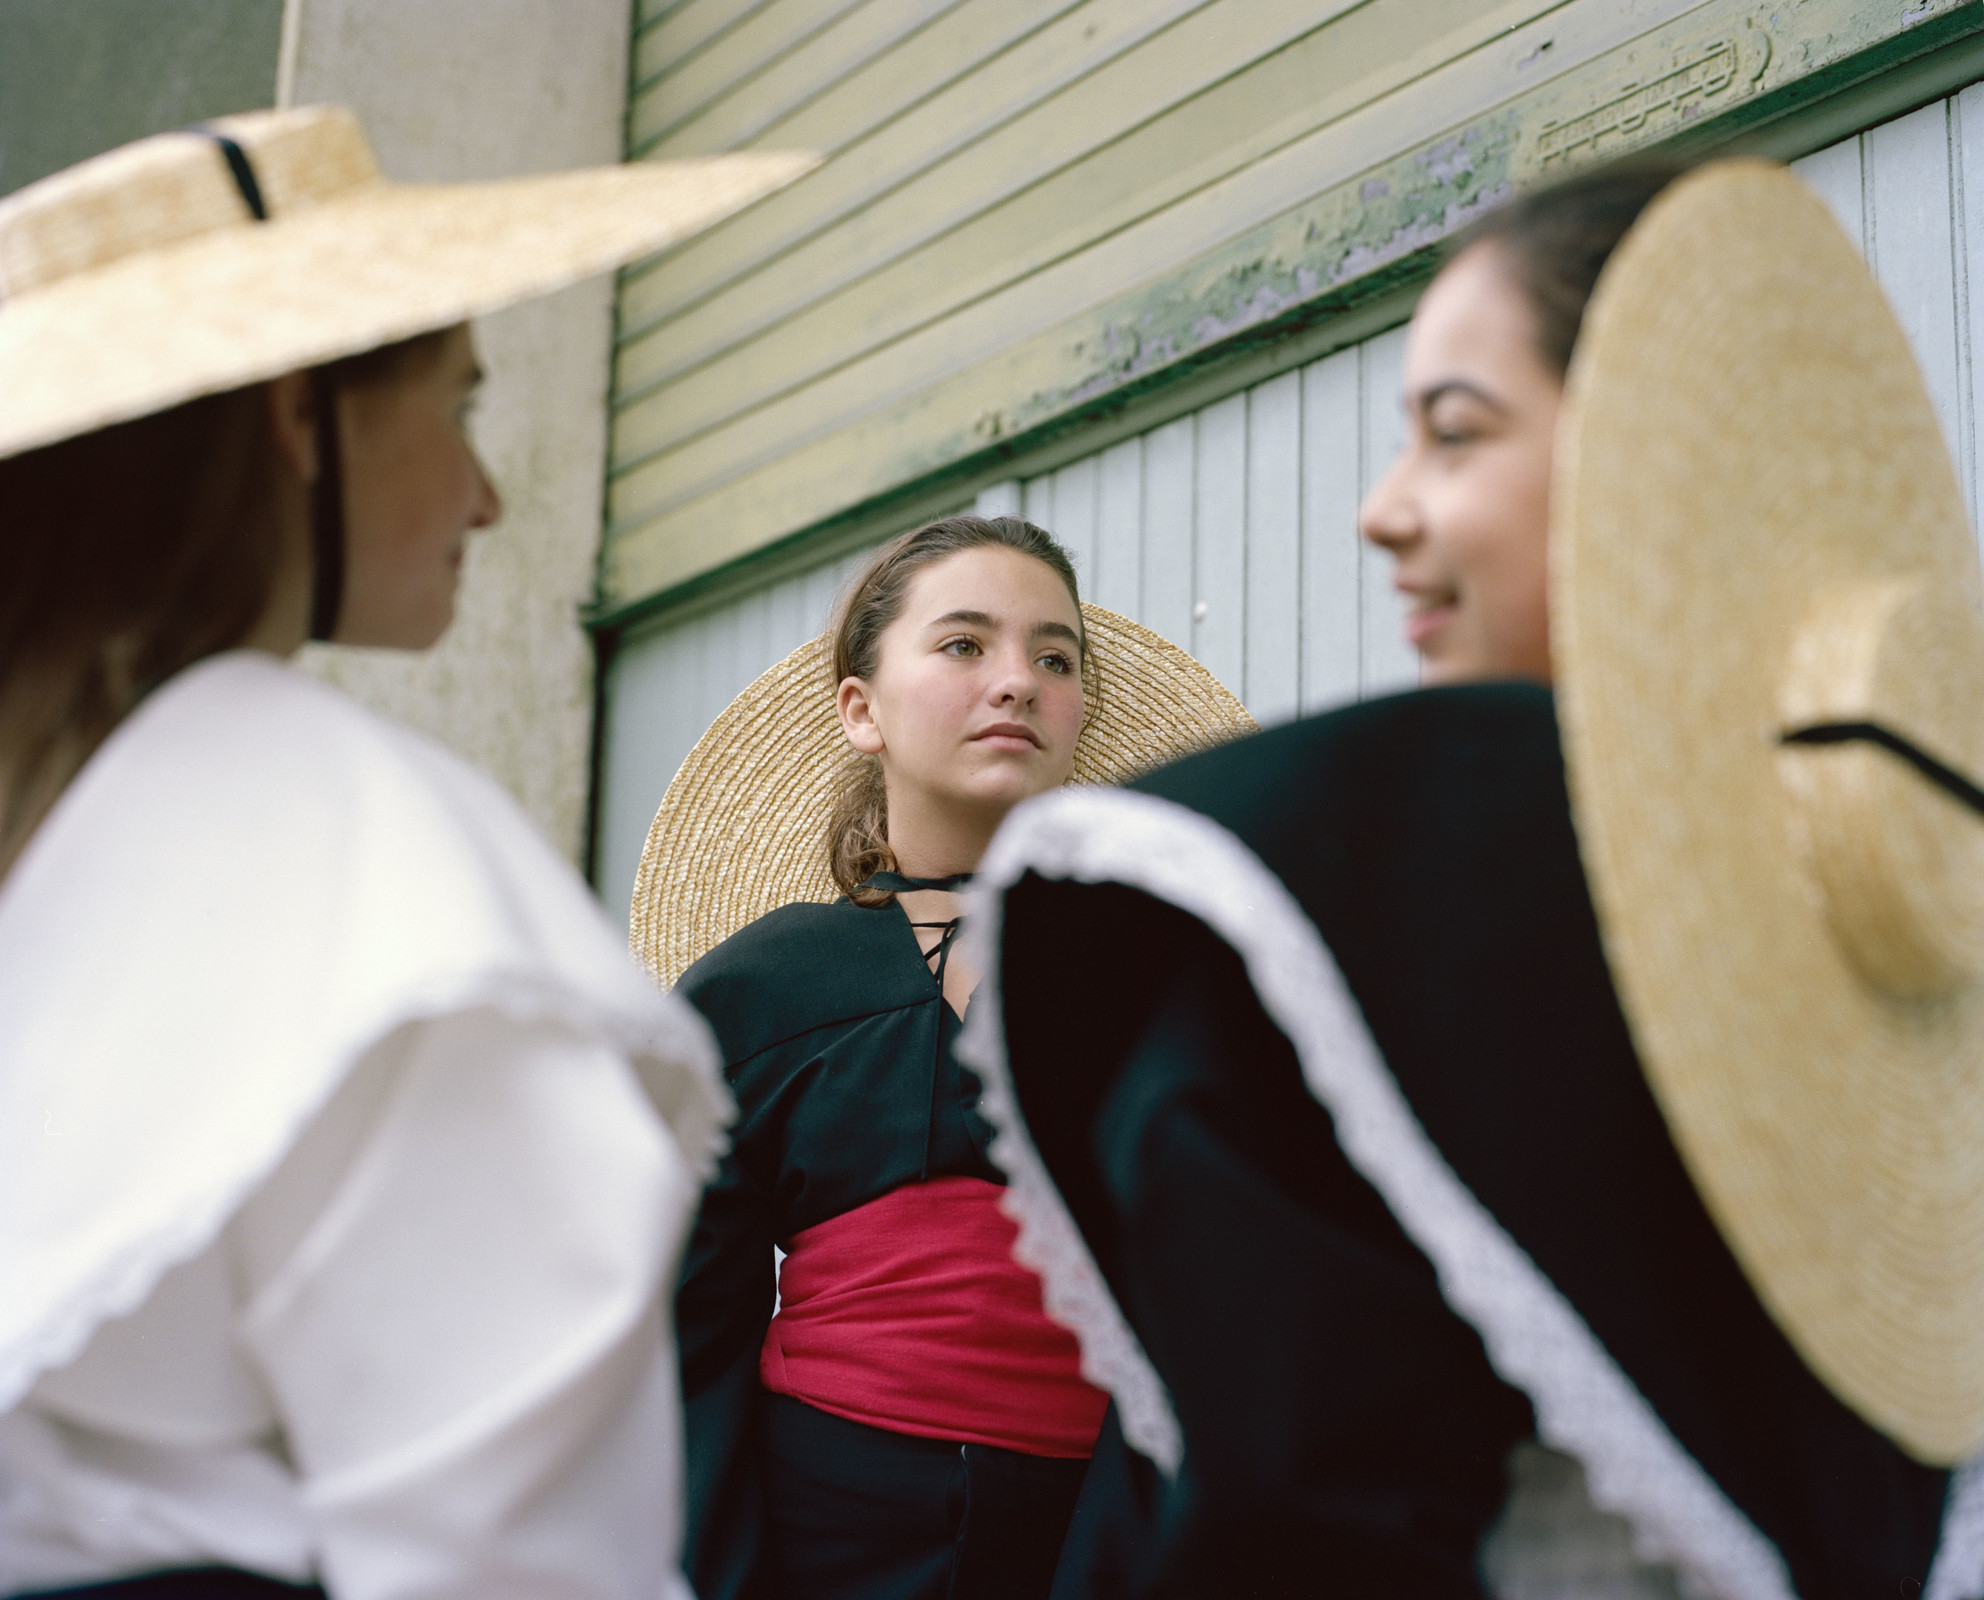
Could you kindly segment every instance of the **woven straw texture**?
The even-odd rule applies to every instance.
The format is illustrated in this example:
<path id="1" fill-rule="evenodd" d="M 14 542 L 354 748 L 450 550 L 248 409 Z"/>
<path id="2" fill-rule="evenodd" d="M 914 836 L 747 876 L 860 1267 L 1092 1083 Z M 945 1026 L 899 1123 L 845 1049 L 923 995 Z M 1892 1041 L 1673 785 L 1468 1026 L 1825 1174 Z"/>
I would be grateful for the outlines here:
<path id="1" fill-rule="evenodd" d="M 1743 161 L 1703 169 L 1657 200 L 1609 264 L 1583 326 L 1559 440 L 1551 538 L 1553 638 L 1577 824 L 1612 966 L 1656 1097 L 1720 1229 L 1782 1329 L 1838 1396 L 1924 1461 L 1953 1464 L 1984 1445 L 1984 878 L 1984 824 L 1887 752 L 1867 746 L 1785 747 L 1783 730 L 1822 721 L 1879 720 L 1972 776 L 1984 757 L 1984 639 L 1977 558 L 1938 423 L 1903 334 L 1869 274 L 1820 201 L 1784 169 Z"/>
<path id="2" fill-rule="evenodd" d="M 648 834 L 630 907 L 630 947 L 661 981 L 671 985 L 690 964 L 730 935 L 780 905 L 801 901 L 828 903 L 840 898 L 827 866 L 826 824 L 846 769 L 858 758 L 844 740 L 835 711 L 829 637 L 823 635 L 800 647 L 757 679 L 720 715 L 690 753 L 667 790 Z M 1165 761 L 1255 730 L 1256 724 L 1237 699 L 1200 663 L 1162 637 L 1115 613 L 1084 603 L 1082 611 L 1095 669 L 1095 696 L 1076 750 L 1071 782 L 1116 784 Z"/>
<path id="3" fill-rule="evenodd" d="M 137 142 L 29 186 L 0 203 L 0 457 L 475 317 L 612 268 L 681 240 L 798 176 L 816 163 L 809 154 L 753 154 L 635 165 L 462 185 L 397 185 L 382 180 L 356 121 L 342 108 L 320 107 L 222 118 L 213 125 L 240 143 L 256 172 L 270 217 L 252 219 L 217 146 L 202 135 L 173 132 Z"/>

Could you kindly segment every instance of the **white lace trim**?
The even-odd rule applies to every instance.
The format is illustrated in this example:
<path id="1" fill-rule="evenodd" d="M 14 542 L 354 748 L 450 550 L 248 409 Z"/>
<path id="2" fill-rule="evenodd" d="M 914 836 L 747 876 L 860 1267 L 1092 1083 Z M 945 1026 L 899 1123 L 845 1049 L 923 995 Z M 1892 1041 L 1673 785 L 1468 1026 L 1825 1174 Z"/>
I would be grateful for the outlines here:
<path id="1" fill-rule="evenodd" d="M 1951 1476 L 1940 1542 L 1924 1589 L 1923 1600 L 1984 1600 L 1984 1453 L 1959 1467 Z"/>
<path id="2" fill-rule="evenodd" d="M 1026 1132 L 1005 1063 L 998 987 L 999 895 L 1029 870 L 1049 878 L 1120 882 L 1159 897 L 1205 922 L 1240 954 L 1265 1012 L 1292 1041 L 1311 1091 L 1333 1116 L 1341 1148 L 1435 1267 L 1446 1301 L 1478 1330 L 1496 1371 L 1531 1398 L 1540 1441 L 1577 1457 L 1585 1467 L 1594 1504 L 1628 1519 L 1639 1559 L 1674 1566 L 1691 1591 L 1723 1600 L 1793 1600 L 1782 1556 L 1677 1441 L 1568 1302 L 1452 1171 L 1415 1118 L 1314 926 L 1278 878 L 1231 833 L 1198 813 L 1154 797 L 1119 790 L 1069 789 L 1030 802 L 1011 815 L 979 868 L 966 923 L 967 956 L 984 975 L 959 1051 L 987 1083 L 983 1107 L 998 1132 L 991 1153 L 1012 1181 L 1007 1207 L 1022 1229 L 1016 1253 L 1043 1275 L 1047 1310 L 1079 1335 L 1085 1375 L 1115 1396 L 1127 1441 L 1175 1474 L 1183 1441 L 1168 1394 L 1117 1307 Z M 1952 1591 L 1936 1600 L 1969 1600 L 1970 1591 Z"/>

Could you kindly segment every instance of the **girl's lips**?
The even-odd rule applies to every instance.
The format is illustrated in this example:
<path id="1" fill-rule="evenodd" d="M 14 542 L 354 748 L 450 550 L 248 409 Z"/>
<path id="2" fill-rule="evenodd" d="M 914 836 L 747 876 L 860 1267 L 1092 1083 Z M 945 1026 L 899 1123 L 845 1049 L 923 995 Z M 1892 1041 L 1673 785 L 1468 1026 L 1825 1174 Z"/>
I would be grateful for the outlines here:
<path id="1" fill-rule="evenodd" d="M 978 736 L 975 742 L 993 749 L 1012 752 L 1023 752 L 1039 748 L 1032 739 L 1023 736 L 999 733 L 990 733 Z"/>
<path id="2" fill-rule="evenodd" d="M 1451 621 L 1457 612 L 1457 605 L 1451 601 L 1434 604 L 1417 606 L 1406 615 L 1404 629 L 1407 642 L 1416 649 L 1423 649 L 1427 641 Z"/>

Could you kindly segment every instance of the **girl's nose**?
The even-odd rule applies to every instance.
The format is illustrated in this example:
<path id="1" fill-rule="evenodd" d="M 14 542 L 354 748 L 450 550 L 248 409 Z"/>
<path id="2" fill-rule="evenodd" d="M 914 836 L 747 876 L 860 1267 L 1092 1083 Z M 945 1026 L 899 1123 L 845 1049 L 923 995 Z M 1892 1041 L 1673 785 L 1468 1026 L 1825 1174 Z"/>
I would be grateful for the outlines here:
<path id="1" fill-rule="evenodd" d="M 994 675 L 993 692 L 999 703 L 1027 703 L 1037 694 L 1032 664 L 1024 651 L 1003 652 L 996 658 L 998 671 Z"/>
<path id="2" fill-rule="evenodd" d="M 1359 508 L 1357 522 L 1360 535 L 1367 541 L 1394 554 L 1411 542 L 1420 530 L 1417 513 L 1403 483 L 1405 460 L 1402 454 L 1372 487 Z"/>

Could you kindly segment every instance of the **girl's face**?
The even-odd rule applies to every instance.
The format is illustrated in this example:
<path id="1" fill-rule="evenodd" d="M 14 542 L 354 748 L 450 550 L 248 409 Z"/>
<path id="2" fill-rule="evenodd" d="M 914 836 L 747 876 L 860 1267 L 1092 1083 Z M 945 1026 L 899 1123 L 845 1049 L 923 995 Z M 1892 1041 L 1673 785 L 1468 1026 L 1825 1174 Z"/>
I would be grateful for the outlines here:
<path id="1" fill-rule="evenodd" d="M 379 381 L 342 385 L 338 392 L 346 503 L 346 580 L 337 639 L 341 643 L 422 650 L 436 643 L 451 624 L 468 535 L 497 521 L 502 506 L 468 436 L 468 412 L 482 375 L 467 325 L 459 325 L 445 332 L 435 353 L 418 355 Z"/>
<path id="2" fill-rule="evenodd" d="M 1394 587 L 1407 597 L 1406 637 L 1422 658 L 1422 681 L 1430 685 L 1503 677 L 1551 681 L 1547 607 L 1547 531 L 1554 436 L 1563 385 L 1537 352 L 1535 317 L 1492 241 L 1467 249 L 1440 273 L 1422 297 L 1409 328 L 1404 365 L 1404 398 L 1409 434 L 1400 454 L 1359 511 L 1360 533 L 1395 559 Z"/>
<path id="3" fill-rule="evenodd" d="M 1061 578 L 1042 561 L 996 545 L 959 551 L 924 568 L 911 579 L 900 614 L 882 634 L 877 667 L 869 679 L 849 677 L 839 686 L 838 707 L 844 731 L 857 750 L 880 757 L 889 793 L 891 831 L 911 814 L 1003 812 L 1028 797 L 1066 782 L 1084 717 L 1079 614 Z"/>

